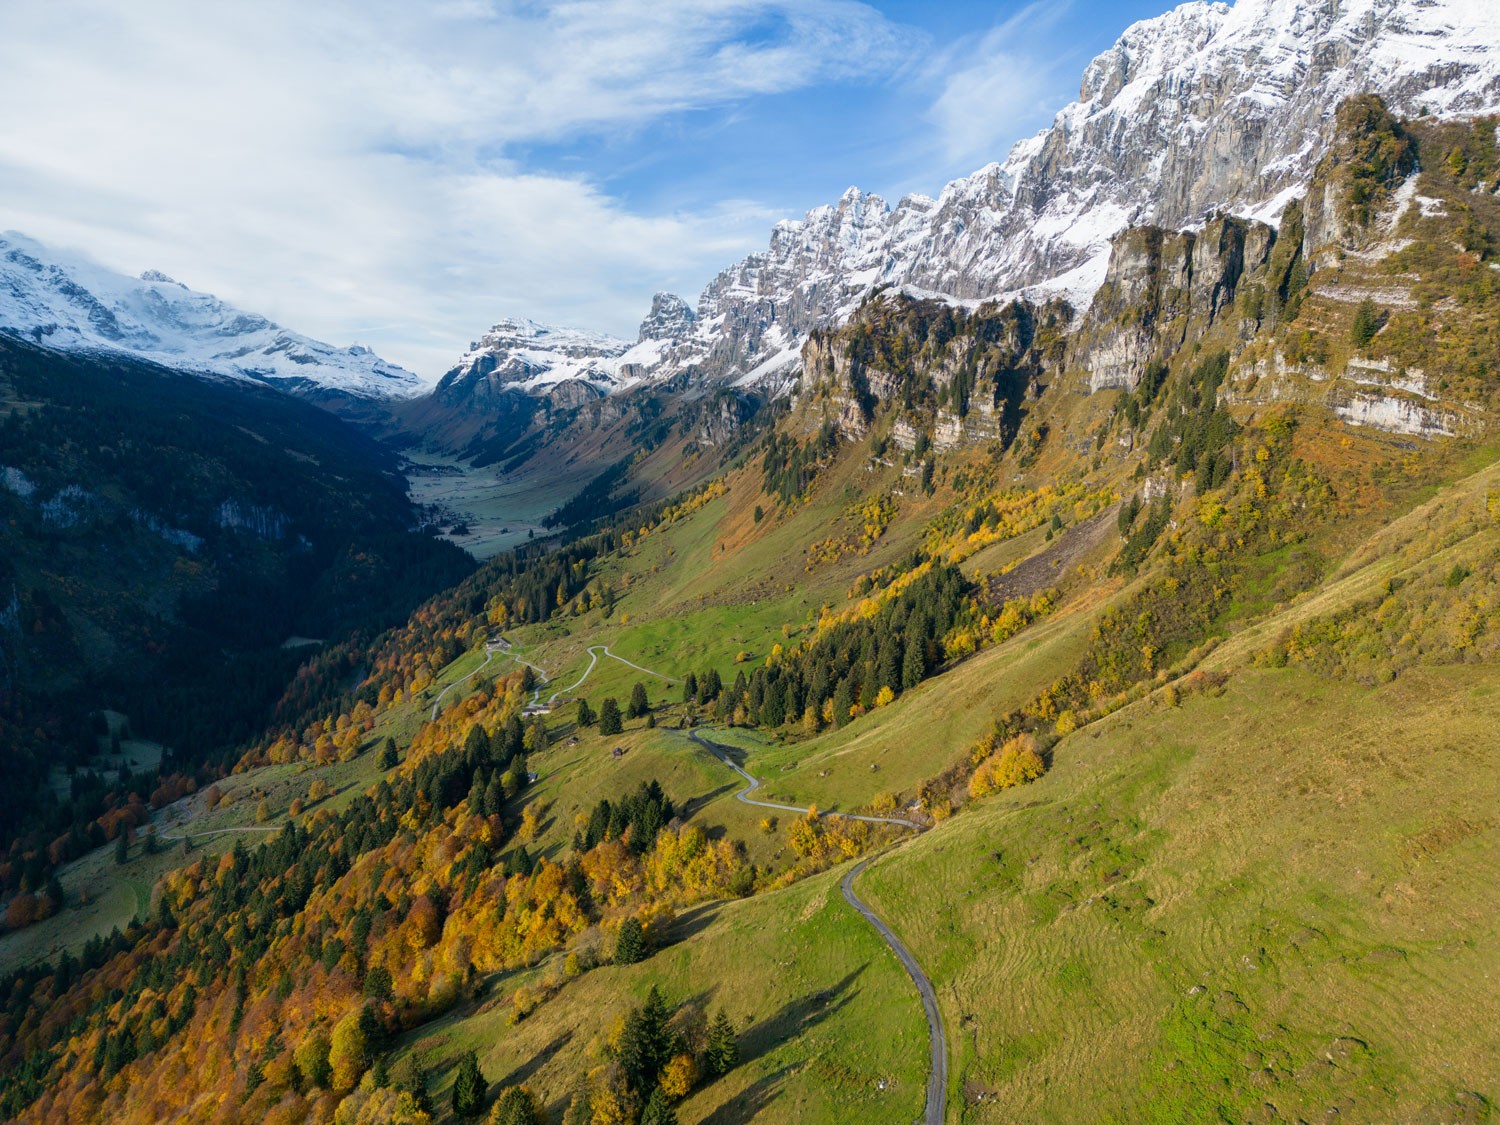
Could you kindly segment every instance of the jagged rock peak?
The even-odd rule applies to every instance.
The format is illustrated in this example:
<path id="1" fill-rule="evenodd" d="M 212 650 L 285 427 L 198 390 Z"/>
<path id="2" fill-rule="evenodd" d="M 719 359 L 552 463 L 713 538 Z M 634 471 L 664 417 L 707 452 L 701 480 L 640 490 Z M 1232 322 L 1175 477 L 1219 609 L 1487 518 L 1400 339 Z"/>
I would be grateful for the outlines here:
<path id="1" fill-rule="evenodd" d="M 659 292 L 654 295 L 650 311 L 640 325 L 637 342 L 642 343 L 650 340 L 675 341 L 686 335 L 691 329 L 696 319 L 696 314 L 691 306 L 680 296 L 666 292 Z"/>
<path id="2" fill-rule="evenodd" d="M 581 357 L 593 357 L 618 354 L 629 346 L 628 342 L 603 333 L 544 324 L 527 318 L 506 318 L 497 322 L 477 341 L 471 344 L 470 352 L 486 349 L 536 349 L 562 355 Z"/>
<path id="3" fill-rule="evenodd" d="M 438 385 L 438 394 L 482 392 L 489 395 L 509 388 L 530 393 L 549 393 L 561 383 L 580 381 L 601 390 L 616 390 L 620 384 L 619 359 L 631 346 L 629 342 L 605 334 L 543 324 L 526 318 L 507 318 L 496 323 L 464 354 Z"/>

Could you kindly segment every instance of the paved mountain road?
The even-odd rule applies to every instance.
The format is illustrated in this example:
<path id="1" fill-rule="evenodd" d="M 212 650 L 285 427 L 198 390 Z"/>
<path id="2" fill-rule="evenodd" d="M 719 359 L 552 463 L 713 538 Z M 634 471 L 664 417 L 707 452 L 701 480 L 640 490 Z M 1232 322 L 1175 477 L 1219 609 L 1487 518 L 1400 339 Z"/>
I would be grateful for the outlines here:
<path id="1" fill-rule="evenodd" d="M 933 985 L 912 954 L 894 933 L 854 891 L 853 882 L 869 861 L 867 857 L 859 861 L 843 878 L 841 886 L 845 899 L 877 932 L 896 954 L 919 992 L 929 1028 L 930 1052 L 930 1069 L 922 1125 L 942 1125 L 947 1083 L 947 1051 L 945 1033 Z"/>
<path id="2" fill-rule="evenodd" d="M 947 1049 L 945 1032 L 933 985 L 913 955 L 890 928 L 854 891 L 853 883 L 869 862 L 869 857 L 861 860 L 846 873 L 841 882 L 842 892 L 846 900 L 874 929 L 895 953 L 918 990 L 929 1027 L 930 1068 L 924 1112 L 919 1125 L 942 1125 L 946 1100 L 947 1076 Z M 688 737 L 748 782 L 748 786 L 735 795 L 743 803 L 777 810 L 806 814 L 810 809 L 758 800 L 749 795 L 760 787 L 761 782 L 729 759 L 723 747 L 706 739 L 697 731 L 692 731 Z M 921 832 L 924 826 L 901 818 L 862 816 L 840 813 L 827 813 L 865 822 L 894 824 Z"/>
<path id="3" fill-rule="evenodd" d="M 724 748 L 703 738 L 699 732 L 695 730 L 689 733 L 689 737 L 707 750 L 723 764 L 737 773 L 748 782 L 747 787 L 736 795 L 739 800 L 747 804 L 784 811 L 806 814 L 810 808 L 785 805 L 754 799 L 749 795 L 760 787 L 761 782 L 737 765 L 722 752 Z M 868 816 L 834 812 L 829 812 L 824 815 L 871 823 L 892 824 L 921 832 L 925 827 L 917 822 L 895 817 Z"/>

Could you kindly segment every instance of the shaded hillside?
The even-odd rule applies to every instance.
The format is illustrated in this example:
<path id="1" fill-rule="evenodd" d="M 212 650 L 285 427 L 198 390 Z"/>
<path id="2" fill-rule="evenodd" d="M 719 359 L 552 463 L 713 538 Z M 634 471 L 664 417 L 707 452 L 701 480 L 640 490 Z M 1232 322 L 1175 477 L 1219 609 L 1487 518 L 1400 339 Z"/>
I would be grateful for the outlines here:
<path id="1" fill-rule="evenodd" d="M 307 650 L 282 649 L 288 637 L 334 639 L 377 630 L 406 615 L 420 599 L 466 575 L 473 565 L 460 551 L 414 530 L 414 515 L 391 457 L 353 429 L 315 407 L 258 387 L 185 375 L 129 359 L 63 355 L 0 338 L 0 683 L 7 726 L 3 834 L 8 841 L 23 812 L 38 809 L 41 777 L 50 765 L 79 764 L 97 752 L 90 714 L 105 707 L 127 712 L 137 733 L 166 744 L 178 768 L 192 768 L 259 730 Z"/>

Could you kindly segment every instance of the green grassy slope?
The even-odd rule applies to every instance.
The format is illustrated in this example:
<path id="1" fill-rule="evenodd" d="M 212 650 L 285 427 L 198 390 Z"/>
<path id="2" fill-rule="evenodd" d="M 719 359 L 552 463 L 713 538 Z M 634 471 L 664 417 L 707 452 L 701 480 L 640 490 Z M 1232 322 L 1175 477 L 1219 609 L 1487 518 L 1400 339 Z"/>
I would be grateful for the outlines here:
<path id="1" fill-rule="evenodd" d="M 683 1122 L 791 1122 L 910 1121 L 923 1103 L 927 1034 L 916 994 L 895 957 L 841 898 L 836 870 L 762 897 L 698 909 L 678 922 L 679 941 L 640 965 L 597 969 L 567 983 L 561 993 L 518 1024 L 509 1024 L 512 986 L 561 972 L 550 961 L 528 975 L 497 983 L 476 1009 L 454 1013 L 405 1046 L 437 1060 L 476 1048 L 483 1071 L 495 1086 L 525 1081 L 546 1104 L 557 1122 L 582 1075 L 600 1060 L 598 1048 L 613 1022 L 657 984 L 672 1004 L 693 1000 L 712 1011 L 724 1008 L 740 1032 L 741 1062 L 729 1075 L 701 1089 L 676 1109 Z M 433 1083 L 435 1103 L 445 1104 L 451 1076 L 443 1073 Z"/>
<path id="2" fill-rule="evenodd" d="M 1236 676 L 1221 697 L 1196 696 L 1174 710 L 1143 702 L 1063 741 L 1048 777 L 920 839 L 867 873 L 861 891 L 889 918 L 937 980 L 946 1016 L 958 1034 L 950 1111 L 961 1120 L 1221 1120 L 1318 1118 L 1335 1109 L 1354 1120 L 1454 1120 L 1463 1092 L 1500 1093 L 1494 974 L 1500 970 L 1500 841 L 1494 832 L 1500 675 L 1492 668 L 1424 670 L 1372 691 L 1294 671 L 1250 671 Z"/>

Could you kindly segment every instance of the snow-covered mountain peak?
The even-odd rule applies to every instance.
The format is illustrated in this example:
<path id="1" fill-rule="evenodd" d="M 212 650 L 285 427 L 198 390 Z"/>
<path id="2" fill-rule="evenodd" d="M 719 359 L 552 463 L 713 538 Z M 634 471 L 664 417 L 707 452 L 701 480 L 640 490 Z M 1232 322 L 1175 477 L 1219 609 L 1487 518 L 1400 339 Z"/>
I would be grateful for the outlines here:
<path id="1" fill-rule="evenodd" d="M 651 310 L 640 324 L 637 340 L 638 344 L 648 341 L 676 341 L 689 334 L 696 320 L 696 314 L 690 305 L 681 297 L 673 293 L 659 292 L 654 295 Z"/>
<path id="2" fill-rule="evenodd" d="M 511 389 L 541 394 L 562 383 L 581 382 L 605 392 L 621 388 L 628 381 L 620 375 L 620 360 L 632 347 L 630 342 L 606 334 L 545 324 L 526 318 L 508 318 L 498 322 L 473 344 L 439 383 L 439 393 L 455 388 L 485 388 L 487 393 Z"/>
<path id="3" fill-rule="evenodd" d="M 53 250 L 15 231 L 0 235 L 0 330 L 56 350 L 121 352 L 179 369 L 270 384 L 308 396 L 337 393 L 363 398 L 409 397 L 425 390 L 417 376 L 361 347 L 340 348 L 294 333 L 256 314 L 246 313 L 210 294 L 196 292 L 159 271 L 147 270 L 138 279 L 119 274 L 78 255 Z"/>
<path id="4" fill-rule="evenodd" d="M 1500 4 L 1493 0 L 1240 0 L 1233 4 L 1195 0 L 1133 25 L 1084 69 L 1078 100 L 1063 108 L 1048 128 L 1017 143 L 1005 157 L 945 186 L 935 199 L 913 194 L 891 208 L 880 196 L 852 187 L 836 201 L 774 225 L 767 248 L 723 270 L 700 295 L 695 323 L 670 346 L 632 355 L 620 386 L 687 373 L 704 383 L 786 385 L 795 372 L 801 345 L 810 329 L 844 318 L 879 284 L 967 303 L 1017 294 L 1066 297 L 1081 312 L 1103 279 L 1111 238 L 1134 223 L 1196 228 L 1213 212 L 1247 214 L 1274 223 L 1288 200 L 1303 189 L 1332 135 L 1336 108 L 1347 96 L 1380 93 L 1398 115 L 1467 115 L 1500 111 Z"/>
<path id="5" fill-rule="evenodd" d="M 153 269 L 148 269 L 139 274 L 139 279 L 144 282 L 174 285 L 185 290 L 187 287 L 161 271 Z"/>

